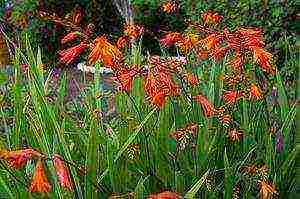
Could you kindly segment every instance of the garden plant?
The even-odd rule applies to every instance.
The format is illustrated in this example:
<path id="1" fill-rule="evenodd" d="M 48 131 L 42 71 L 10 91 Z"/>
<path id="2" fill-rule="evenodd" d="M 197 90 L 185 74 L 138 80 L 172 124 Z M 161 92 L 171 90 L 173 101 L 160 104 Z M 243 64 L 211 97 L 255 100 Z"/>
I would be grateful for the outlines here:
<path id="1" fill-rule="evenodd" d="M 282 76 L 287 66 L 297 68 L 299 58 L 289 40 L 285 37 L 285 61 L 276 62 L 277 58 L 266 44 L 264 34 L 270 30 L 257 26 L 246 26 L 242 23 L 233 26 L 225 15 L 210 9 L 197 12 L 193 8 L 193 1 L 155 1 L 158 14 L 180 20 L 180 26 L 157 33 L 142 23 L 136 15 L 134 7 L 141 6 L 141 1 L 117 1 L 113 4 L 122 18 L 121 32 L 114 36 L 97 32 L 97 25 L 83 21 L 80 9 L 66 16 L 61 16 L 42 10 L 36 13 L 43 24 L 50 21 L 63 27 L 64 34 L 55 45 L 60 48 L 56 53 L 55 66 L 50 68 L 43 63 L 48 54 L 25 33 L 21 40 L 2 28 L 0 33 L 10 53 L 11 63 L 8 74 L 1 69 L 0 78 L 0 136 L 0 198 L 146 198 L 150 199 L 211 198 L 297 198 L 296 193 L 299 188 L 296 181 L 296 159 L 299 153 L 300 145 L 296 143 L 296 122 L 297 98 L 290 94 L 294 88 L 287 88 Z M 145 47 L 148 37 L 158 44 L 158 49 L 152 50 Z M 186 15 L 179 15 L 180 8 L 190 8 Z M 79 78 L 69 71 L 79 70 Z"/>

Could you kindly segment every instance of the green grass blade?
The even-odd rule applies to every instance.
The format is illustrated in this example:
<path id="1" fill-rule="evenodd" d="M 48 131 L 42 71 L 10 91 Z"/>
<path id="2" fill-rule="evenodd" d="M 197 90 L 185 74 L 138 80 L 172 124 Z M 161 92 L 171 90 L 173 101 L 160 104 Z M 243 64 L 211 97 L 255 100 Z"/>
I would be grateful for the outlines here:
<path id="1" fill-rule="evenodd" d="M 114 163 L 118 161 L 118 160 L 127 149 L 130 144 L 131 144 L 142 129 L 146 123 L 150 118 L 157 110 L 155 107 L 145 118 L 136 129 L 129 137 L 126 142 L 125 142 L 120 150 L 119 150 L 114 159 Z M 107 174 L 109 171 L 109 169 L 105 169 L 105 170 L 98 179 L 97 181 L 98 183 L 99 184 Z"/>
<path id="2" fill-rule="evenodd" d="M 209 169 L 208 171 L 206 171 L 200 179 L 193 185 L 191 189 L 189 189 L 189 191 L 185 194 L 184 198 L 189 199 L 194 199 L 195 197 L 195 196 L 205 182 L 205 180 L 209 173 Z"/>

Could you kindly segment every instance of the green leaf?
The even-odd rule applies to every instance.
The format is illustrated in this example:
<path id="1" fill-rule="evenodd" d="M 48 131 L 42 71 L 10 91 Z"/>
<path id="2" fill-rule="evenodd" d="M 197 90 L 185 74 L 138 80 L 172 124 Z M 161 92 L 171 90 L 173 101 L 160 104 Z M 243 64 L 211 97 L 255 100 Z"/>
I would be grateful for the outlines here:
<path id="1" fill-rule="evenodd" d="M 209 169 L 208 171 L 206 171 L 200 179 L 193 185 L 191 189 L 189 189 L 189 191 L 185 194 L 184 198 L 190 199 L 194 199 L 195 197 L 195 196 L 205 182 L 205 180 L 207 177 L 209 173 Z"/>
<path id="2" fill-rule="evenodd" d="M 6 75 L 2 72 L 0 72 L 0 85 L 4 85 L 2 84 L 6 83 L 7 79 Z"/>
<path id="3" fill-rule="evenodd" d="M 118 152 L 114 159 L 114 163 L 116 163 L 122 155 L 127 149 L 130 144 L 131 144 L 142 129 L 143 127 L 150 118 L 156 111 L 158 109 L 154 108 L 145 118 L 140 124 L 135 131 L 131 134 L 127 140 L 123 145 L 122 147 Z M 97 180 L 97 182 L 98 184 L 102 182 L 103 178 L 107 175 L 110 169 L 108 167 L 101 175 Z"/>

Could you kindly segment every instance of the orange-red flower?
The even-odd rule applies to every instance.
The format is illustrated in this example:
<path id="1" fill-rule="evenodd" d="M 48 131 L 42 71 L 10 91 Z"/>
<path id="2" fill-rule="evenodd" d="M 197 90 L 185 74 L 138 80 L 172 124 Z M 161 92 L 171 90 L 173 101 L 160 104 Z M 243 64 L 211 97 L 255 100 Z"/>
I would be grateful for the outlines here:
<path id="1" fill-rule="evenodd" d="M 199 60 L 204 60 L 208 58 L 209 56 L 209 52 L 206 50 L 200 49 L 202 48 L 197 48 L 196 50 L 197 56 Z"/>
<path id="2" fill-rule="evenodd" d="M 166 97 L 166 94 L 162 91 L 159 92 L 154 94 L 151 98 L 151 100 L 150 98 L 152 104 L 160 108 L 162 108 L 165 103 L 167 95 Z"/>
<path id="3" fill-rule="evenodd" d="M 149 60 L 150 68 L 152 72 L 161 73 L 168 73 L 166 74 L 172 73 L 176 73 L 182 70 L 183 67 L 182 66 L 186 64 L 186 60 L 185 57 L 172 57 L 162 58 L 159 56 L 151 56 Z"/>
<path id="4" fill-rule="evenodd" d="M 274 184 L 270 182 L 266 181 L 260 181 L 259 184 L 260 189 L 259 196 L 260 199 L 269 199 L 275 197 L 273 196 L 278 194 L 278 192 L 276 190 L 276 188 Z"/>
<path id="5" fill-rule="evenodd" d="M 160 84 L 159 80 L 153 74 L 149 74 L 146 79 L 145 83 L 144 88 L 149 100 L 150 100 L 151 104 L 152 104 L 158 107 L 162 108 L 165 103 L 166 97 L 167 97 L 164 91 L 161 89 L 159 84 Z"/>
<path id="6" fill-rule="evenodd" d="M 178 96 L 181 90 L 179 86 L 172 80 L 172 74 L 177 72 L 182 71 L 182 67 L 186 62 L 183 58 L 174 57 L 162 58 L 158 56 L 152 56 L 149 60 L 149 71 L 146 76 L 144 88 L 149 100 L 153 104 L 159 106 L 157 107 L 162 107 L 164 104 L 167 96 Z"/>
<path id="7" fill-rule="evenodd" d="M 211 117 L 215 115 L 216 111 L 216 110 L 213 104 L 209 102 L 207 98 L 205 96 L 198 94 L 200 95 L 194 96 L 194 100 L 195 100 L 201 105 L 203 112 L 204 116 L 207 117 Z"/>
<path id="8" fill-rule="evenodd" d="M 129 69 L 124 69 L 117 72 L 117 76 L 115 78 L 120 85 L 119 86 L 119 90 L 126 92 L 130 91 L 132 87 L 132 85 L 134 78 L 138 73 L 138 68 L 131 68 Z"/>
<path id="9" fill-rule="evenodd" d="M 214 61 L 218 61 L 222 59 L 222 57 L 223 59 L 228 50 L 228 48 L 224 47 L 217 47 L 219 46 L 216 47 L 211 51 L 210 56 Z"/>
<path id="10" fill-rule="evenodd" d="M 92 51 L 89 56 L 89 63 L 93 63 L 92 64 L 96 63 L 96 61 L 100 60 L 106 67 L 115 68 L 119 67 L 120 63 L 122 59 L 122 55 L 119 49 L 110 43 L 104 36 L 99 36 L 101 37 L 97 37 L 95 41 L 95 45 L 92 50 Z"/>
<path id="11" fill-rule="evenodd" d="M 144 28 L 141 26 L 134 24 L 127 24 L 126 26 L 125 24 L 124 33 L 124 34 L 130 38 L 131 39 L 136 39 L 140 37 L 143 33 L 144 32 Z"/>
<path id="12" fill-rule="evenodd" d="M 245 165 L 241 167 L 242 174 L 245 175 L 253 177 L 254 176 L 257 174 L 257 169 L 258 169 L 256 165 L 255 164 L 251 164 L 249 165 Z"/>
<path id="13" fill-rule="evenodd" d="M 230 115 L 226 113 L 225 114 L 226 110 L 224 107 L 221 107 L 217 109 L 215 114 L 217 115 L 219 120 L 223 126 L 228 127 L 230 127 L 228 126 L 232 123 L 232 119 L 231 115 Z"/>
<path id="14" fill-rule="evenodd" d="M 191 73 L 185 73 L 183 78 L 192 86 L 196 86 L 198 84 L 198 80 L 197 76 Z"/>
<path id="15" fill-rule="evenodd" d="M 123 50 L 124 49 L 127 44 L 129 48 L 131 45 L 129 44 L 131 44 L 129 40 L 131 39 L 127 36 L 121 36 L 123 37 L 119 37 L 116 43 L 116 45 L 119 50 Z"/>
<path id="16" fill-rule="evenodd" d="M 59 54 L 60 58 L 60 62 L 67 64 L 69 64 L 73 63 L 78 56 L 84 52 L 84 51 L 87 47 L 87 45 L 82 42 L 81 43 L 77 45 L 66 50 L 60 51 Z"/>
<path id="17" fill-rule="evenodd" d="M 198 129 L 198 125 L 194 123 L 190 123 L 192 124 L 187 124 L 185 127 L 177 129 L 176 131 L 170 134 L 171 137 L 177 141 L 180 141 L 183 137 L 184 136 L 186 135 L 184 134 L 190 134 L 195 138 L 196 138 Z"/>
<path id="18" fill-rule="evenodd" d="M 51 187 L 51 186 L 46 176 L 43 164 L 41 160 L 39 159 L 37 162 L 34 174 L 29 190 L 31 192 L 44 192 L 46 193 L 50 191 Z"/>
<path id="19" fill-rule="evenodd" d="M 72 32 L 70 33 L 69 33 L 65 36 L 62 38 L 61 42 L 62 44 L 73 41 L 80 35 L 80 32 Z"/>
<path id="20" fill-rule="evenodd" d="M 242 43 L 245 48 L 255 47 L 259 47 L 259 48 L 263 47 L 264 44 L 262 35 L 262 31 L 261 29 L 253 28 L 238 28 L 236 32 L 237 32 L 239 36 L 242 40 Z"/>
<path id="21" fill-rule="evenodd" d="M 159 88 L 159 82 L 157 78 L 152 74 L 151 73 L 149 74 L 148 75 L 145 80 L 144 89 L 147 95 L 150 96 L 151 96 L 158 92 Z"/>
<path id="22" fill-rule="evenodd" d="M 241 140 L 243 137 L 243 132 L 239 130 L 233 129 L 232 129 L 228 131 L 228 134 L 229 140 L 233 142 Z"/>
<path id="23" fill-rule="evenodd" d="M 242 92 L 238 91 L 235 91 L 231 90 L 229 91 L 225 91 L 223 94 L 223 99 L 226 104 L 233 105 L 238 99 L 244 95 Z"/>
<path id="24" fill-rule="evenodd" d="M 268 52 L 261 48 L 254 47 L 250 48 L 253 50 L 253 57 L 254 61 L 258 63 L 263 71 L 269 73 L 274 74 L 276 71 L 276 69 L 272 64 L 273 57 L 271 53 Z"/>
<path id="25" fill-rule="evenodd" d="M 184 197 L 180 196 L 181 195 L 175 192 L 165 191 L 157 194 L 153 194 L 148 197 L 148 199 L 181 199 Z"/>
<path id="26" fill-rule="evenodd" d="M 244 58 L 242 54 L 241 53 L 237 53 L 239 54 L 236 54 L 236 56 L 230 60 L 230 64 L 233 70 L 237 72 L 241 72 L 243 68 L 244 60 Z"/>
<path id="27" fill-rule="evenodd" d="M 203 13 L 201 16 L 204 23 L 205 24 L 216 24 L 220 23 L 221 19 L 222 21 L 222 16 L 217 13 L 211 12 L 213 11 L 210 11 Z"/>
<path id="28" fill-rule="evenodd" d="M 251 100 L 259 100 L 263 98 L 262 92 L 260 88 L 254 84 L 253 83 L 250 87 L 249 98 Z"/>
<path id="29" fill-rule="evenodd" d="M 229 31 L 226 27 L 223 32 L 224 40 L 225 38 L 229 48 L 234 50 L 238 53 L 242 52 L 241 51 L 242 45 L 242 39 L 238 33 L 236 32 L 229 32 Z"/>
<path id="30" fill-rule="evenodd" d="M 165 93 L 166 94 L 170 96 L 178 96 L 180 92 L 180 86 L 176 85 L 172 80 L 170 76 L 171 75 L 169 75 L 165 73 L 160 73 L 158 74 L 160 90 L 161 88 Z"/>
<path id="31" fill-rule="evenodd" d="M 144 88 L 146 93 L 152 104 L 157 106 L 161 108 L 165 103 L 165 100 L 167 96 L 176 96 L 178 95 L 180 91 L 180 87 L 175 84 L 171 79 L 171 77 L 167 74 L 160 72 L 161 73 L 151 74 L 153 73 L 148 74 L 147 78 L 146 79 Z"/>
<path id="32" fill-rule="evenodd" d="M 182 34 L 177 32 L 173 32 L 169 33 L 161 38 L 160 41 L 161 45 L 167 47 L 169 47 L 177 42 L 182 40 L 183 38 Z"/>
<path id="33" fill-rule="evenodd" d="M 52 161 L 56 171 L 58 178 L 58 180 L 60 184 L 62 187 L 71 191 L 73 190 L 73 184 L 69 175 L 69 173 L 68 169 L 65 164 L 61 156 L 54 154 L 52 158 Z"/>
<path id="34" fill-rule="evenodd" d="M 6 161 L 9 166 L 13 168 L 18 169 L 22 168 L 27 162 L 28 161 L 34 157 L 38 157 L 42 155 L 38 152 L 32 149 L 28 149 L 12 151 L 8 151 L 4 149 L 0 151 L 0 159 L 2 159 Z"/>
<path id="35" fill-rule="evenodd" d="M 166 1 L 168 2 L 164 2 L 161 6 L 161 10 L 166 13 L 168 14 L 173 13 L 176 11 L 178 6 L 176 2 L 174 1 Z"/>
<path id="36" fill-rule="evenodd" d="M 205 51 L 210 51 L 214 49 L 217 45 L 218 44 L 219 44 L 221 38 L 219 34 L 214 34 L 216 33 L 212 34 L 201 40 L 199 42 L 201 45 L 202 49 L 207 50 Z"/>
<path id="37" fill-rule="evenodd" d="M 190 33 L 186 35 L 182 38 L 182 39 L 176 42 L 176 44 L 179 48 L 180 50 L 186 54 L 190 52 L 194 47 L 195 49 L 195 47 L 199 41 L 199 36 L 195 34 L 191 33 Z"/>

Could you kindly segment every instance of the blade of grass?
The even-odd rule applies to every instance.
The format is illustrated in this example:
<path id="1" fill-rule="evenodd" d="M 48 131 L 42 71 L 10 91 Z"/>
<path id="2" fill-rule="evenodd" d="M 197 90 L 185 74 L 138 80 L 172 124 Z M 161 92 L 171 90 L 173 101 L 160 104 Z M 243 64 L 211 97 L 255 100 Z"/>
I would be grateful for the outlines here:
<path id="1" fill-rule="evenodd" d="M 189 191 L 185 194 L 184 198 L 189 199 L 194 199 L 195 197 L 195 196 L 205 182 L 205 180 L 209 173 L 209 170 L 207 170 L 199 180 L 193 185 L 191 189 L 189 189 Z"/>
<path id="2" fill-rule="evenodd" d="M 13 199 L 17 197 L 15 196 L 14 195 L 12 191 L 9 187 L 6 182 L 7 181 L 3 179 L 2 174 L 0 176 L 0 186 L 1 184 L 0 191 L 1 192 L 0 195 L 0 199 L 1 197 L 5 198 L 4 197 L 6 198 L 6 195 L 4 195 L 7 194 L 8 197 L 9 195 L 9 198 Z M 2 195 L 4 192 L 5 194 L 3 195 Z"/>
<path id="3" fill-rule="evenodd" d="M 232 167 L 230 166 L 230 162 L 229 162 L 226 150 L 226 148 L 225 147 L 224 154 L 224 165 L 225 169 L 224 184 L 224 197 L 225 199 L 229 199 L 232 198 L 232 194 L 234 182 L 233 175 Z"/>
<path id="4" fill-rule="evenodd" d="M 131 144 L 142 129 L 143 127 L 152 115 L 156 112 L 157 108 L 154 108 L 145 118 L 140 124 L 135 131 L 131 134 L 127 140 L 123 145 L 122 147 L 118 152 L 114 159 L 114 163 L 117 162 L 122 155 L 127 149 L 130 144 Z M 109 169 L 107 167 L 98 179 L 97 180 L 98 185 L 108 173 L 109 171 Z"/>
<path id="5" fill-rule="evenodd" d="M 85 167 L 88 168 L 89 172 L 88 173 L 85 177 L 85 198 L 97 198 L 96 193 L 93 186 L 90 182 L 89 180 L 93 181 L 92 182 L 96 181 L 97 171 L 97 159 L 98 161 L 97 152 L 97 142 L 96 144 L 97 136 L 97 130 L 100 126 L 98 121 L 94 119 L 92 115 L 90 116 L 92 120 L 88 138 L 87 150 L 86 155 Z M 98 73 L 94 73 L 94 86 L 93 93 L 95 97 L 100 88 L 100 74 Z M 101 109 L 101 103 L 98 99 L 98 101 L 96 101 L 96 109 L 100 111 Z M 101 66 L 102 65 L 98 62 L 97 62 L 95 67 L 97 72 Z M 99 122 L 102 123 L 102 121 Z"/>
<path id="6" fill-rule="evenodd" d="M 13 148 L 18 148 L 20 145 L 21 139 L 20 135 L 21 136 L 23 116 L 22 111 L 22 102 L 23 102 L 21 90 L 21 78 L 20 65 L 21 65 L 20 61 L 21 57 L 21 53 L 20 49 L 16 49 L 15 54 L 14 62 L 15 74 L 15 82 L 13 88 L 13 95 L 14 99 L 13 103 L 15 120 L 15 126 L 11 135 L 11 139 L 10 143 L 11 143 Z"/>
<path id="7" fill-rule="evenodd" d="M 147 195 L 149 194 L 144 192 L 146 192 L 146 189 L 144 185 L 147 180 L 148 180 L 150 176 L 149 175 L 145 177 L 146 178 L 141 177 L 136 186 L 134 190 L 135 196 L 138 198 L 145 198 L 146 194 Z"/>

